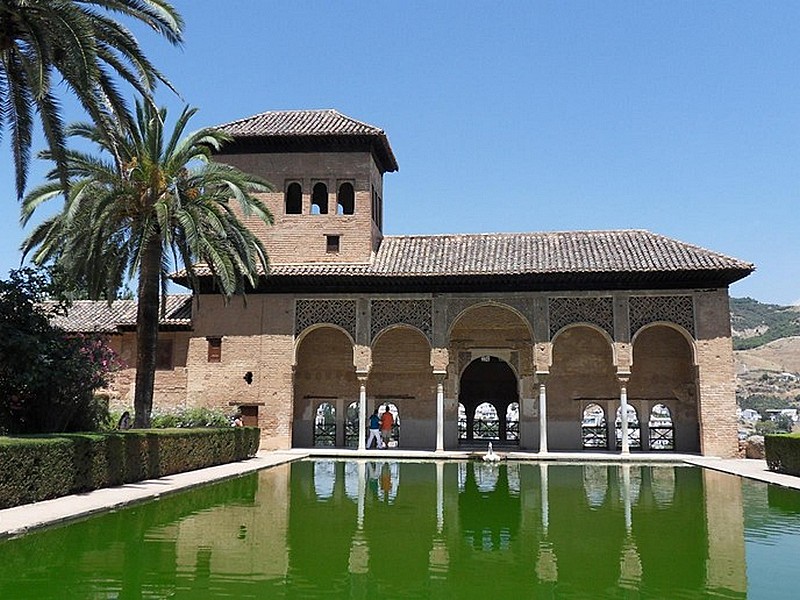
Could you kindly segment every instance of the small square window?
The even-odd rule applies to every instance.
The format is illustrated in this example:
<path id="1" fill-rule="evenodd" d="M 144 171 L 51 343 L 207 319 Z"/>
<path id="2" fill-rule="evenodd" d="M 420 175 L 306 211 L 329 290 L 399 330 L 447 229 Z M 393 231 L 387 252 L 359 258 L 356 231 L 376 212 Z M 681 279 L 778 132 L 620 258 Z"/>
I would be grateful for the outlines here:
<path id="1" fill-rule="evenodd" d="M 331 253 L 338 253 L 340 250 L 340 235 L 326 235 L 326 252 Z"/>
<path id="2" fill-rule="evenodd" d="M 208 346 L 207 355 L 207 362 L 212 363 L 217 363 L 221 362 L 221 344 L 222 340 L 221 337 L 207 337 Z"/>

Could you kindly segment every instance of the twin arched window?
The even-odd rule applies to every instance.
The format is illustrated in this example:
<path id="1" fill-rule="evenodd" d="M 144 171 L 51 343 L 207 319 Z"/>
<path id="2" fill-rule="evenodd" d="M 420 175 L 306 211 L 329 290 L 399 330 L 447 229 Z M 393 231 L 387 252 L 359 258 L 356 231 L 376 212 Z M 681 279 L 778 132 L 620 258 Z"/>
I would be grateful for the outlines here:
<path id="1" fill-rule="evenodd" d="M 336 209 L 338 215 L 352 215 L 355 211 L 355 193 L 353 184 L 349 182 L 344 182 L 339 185 L 337 193 L 337 205 Z M 285 214 L 302 214 L 303 210 L 302 193 L 302 185 L 298 182 L 292 182 L 286 187 L 285 198 Z M 328 214 L 328 186 L 323 182 L 318 182 L 313 185 L 311 200 L 310 214 Z"/>

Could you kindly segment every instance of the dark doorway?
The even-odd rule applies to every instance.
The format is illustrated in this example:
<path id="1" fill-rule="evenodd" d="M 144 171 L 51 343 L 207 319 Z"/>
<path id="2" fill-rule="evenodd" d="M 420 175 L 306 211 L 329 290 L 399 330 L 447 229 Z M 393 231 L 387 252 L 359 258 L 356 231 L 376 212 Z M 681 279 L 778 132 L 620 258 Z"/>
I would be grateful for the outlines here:
<path id="1" fill-rule="evenodd" d="M 509 411 L 509 406 L 519 402 L 517 379 L 515 373 L 505 361 L 492 356 L 485 356 L 471 362 L 461 376 L 459 399 L 466 421 L 463 427 L 459 427 L 459 442 L 462 446 L 491 441 L 507 445 L 519 445 L 518 429 L 518 421 L 509 421 L 509 415 L 518 414 L 513 410 Z"/>

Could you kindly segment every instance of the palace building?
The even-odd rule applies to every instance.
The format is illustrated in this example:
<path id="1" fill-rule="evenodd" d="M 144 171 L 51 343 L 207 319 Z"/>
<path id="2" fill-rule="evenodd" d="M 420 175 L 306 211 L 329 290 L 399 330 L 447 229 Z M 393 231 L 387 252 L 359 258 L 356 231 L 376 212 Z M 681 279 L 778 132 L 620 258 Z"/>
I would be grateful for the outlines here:
<path id="1" fill-rule="evenodd" d="M 199 294 L 169 296 L 161 328 L 154 409 L 204 406 L 242 412 L 245 422 L 262 427 L 262 448 L 330 446 L 363 448 L 367 416 L 387 407 L 395 415 L 394 446 L 434 450 L 495 446 L 539 452 L 594 450 L 683 452 L 731 457 L 737 450 L 734 380 L 728 286 L 753 271 L 753 264 L 643 230 L 421 235 L 383 235 L 383 176 L 399 169 L 385 132 L 333 110 L 271 111 L 220 126 L 235 138 L 216 158 L 271 181 L 276 190 L 263 196 L 275 219 L 273 227 L 251 223 L 269 253 L 271 268 L 255 290 L 226 304 L 201 266 Z M 71 330 L 104 332 L 128 364 L 135 364 L 135 306 L 131 300 L 113 303 L 76 302 L 64 325 Z M 133 369 L 118 373 L 113 389 L 115 407 L 132 407 Z M 175 282 L 186 285 L 185 273 L 176 273 Z"/>

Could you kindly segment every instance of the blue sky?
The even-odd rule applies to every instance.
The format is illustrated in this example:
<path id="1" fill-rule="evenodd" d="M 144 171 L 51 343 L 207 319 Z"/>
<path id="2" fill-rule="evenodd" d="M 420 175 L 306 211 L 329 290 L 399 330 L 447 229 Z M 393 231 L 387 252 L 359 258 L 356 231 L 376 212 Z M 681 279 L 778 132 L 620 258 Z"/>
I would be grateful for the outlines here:
<path id="1" fill-rule="evenodd" d="M 731 287 L 731 294 L 781 304 L 800 302 L 800 202 L 800 2 L 580 2 L 450 2 L 202 0 L 172 0 L 186 20 L 186 44 L 176 50 L 145 30 L 135 29 L 142 44 L 182 94 L 182 100 L 162 89 L 157 98 L 176 115 L 184 102 L 200 108 L 189 128 L 219 124 L 272 109 L 333 108 L 386 130 L 401 169 L 385 177 L 385 230 L 386 234 L 643 228 L 755 263 L 757 272 Z M 8 148 L 0 147 L 3 235 L 0 240 L 0 273 L 19 265 L 20 230 Z M 82 118 L 71 101 L 64 101 L 69 119 Z M 42 167 L 32 171 L 31 185 L 41 182 Z"/>

